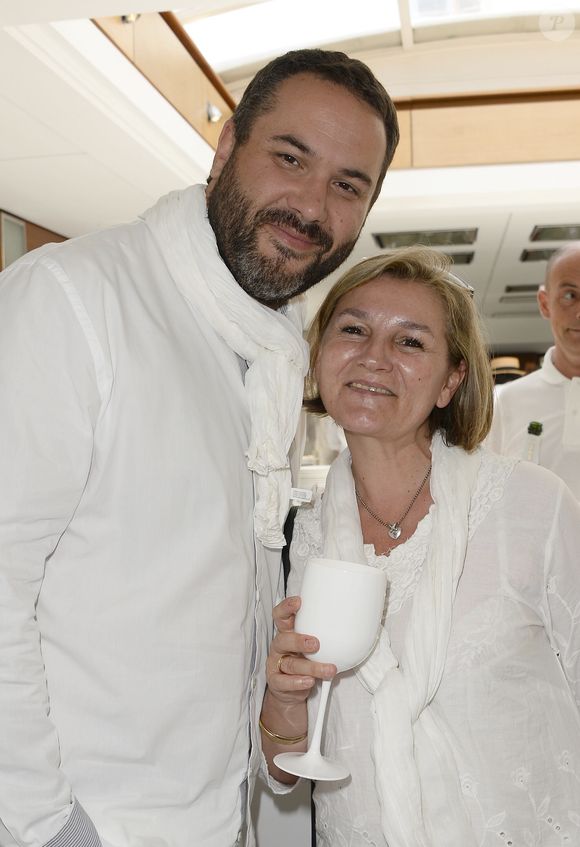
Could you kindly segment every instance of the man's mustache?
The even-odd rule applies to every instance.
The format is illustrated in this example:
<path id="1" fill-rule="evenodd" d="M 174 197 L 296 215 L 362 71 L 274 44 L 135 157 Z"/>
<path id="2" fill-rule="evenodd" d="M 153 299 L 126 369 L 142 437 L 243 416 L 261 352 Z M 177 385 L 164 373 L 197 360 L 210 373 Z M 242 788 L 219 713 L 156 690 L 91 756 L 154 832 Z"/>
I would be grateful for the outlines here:
<path id="1" fill-rule="evenodd" d="M 324 252 L 328 252 L 331 248 L 333 244 L 333 240 L 327 232 L 320 226 L 316 223 L 303 223 L 296 214 L 289 210 L 277 209 L 266 209 L 259 212 L 256 216 L 256 223 L 259 224 L 271 223 L 293 228 L 299 234 L 305 236 L 310 240 L 323 248 Z"/>

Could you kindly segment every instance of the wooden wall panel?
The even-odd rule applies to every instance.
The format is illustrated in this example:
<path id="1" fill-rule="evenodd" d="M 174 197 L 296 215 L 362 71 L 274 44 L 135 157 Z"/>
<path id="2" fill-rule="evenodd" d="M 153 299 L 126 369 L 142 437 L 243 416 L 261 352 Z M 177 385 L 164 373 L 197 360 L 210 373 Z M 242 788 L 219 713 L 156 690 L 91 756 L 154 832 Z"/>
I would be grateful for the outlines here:
<path id="1" fill-rule="evenodd" d="M 390 169 L 403 169 L 412 167 L 412 154 L 411 117 L 411 113 L 410 109 L 403 107 L 397 107 L 397 111 L 400 133 L 400 140 L 395 155 L 391 164 Z"/>
<path id="2" fill-rule="evenodd" d="M 95 23 L 136 66 L 139 70 L 200 134 L 211 146 L 215 146 L 224 123 L 232 113 L 229 107 L 163 19 L 158 13 L 141 14 L 134 23 L 126 24 L 121 23 L 120 17 L 95 19 Z M 207 118 L 207 106 L 208 100 L 220 110 L 222 117 L 218 123 L 210 123 Z"/>
<path id="3" fill-rule="evenodd" d="M 48 243 L 61 242 L 67 240 L 66 237 L 27 221 L 4 210 L 0 210 L 0 245 L 3 245 L 3 228 L 7 217 L 24 225 L 24 252 L 28 252 Z M 0 271 L 4 269 L 6 260 L 3 254 L 3 250 L 0 250 Z M 14 259 L 19 258 L 16 255 Z"/>
<path id="4" fill-rule="evenodd" d="M 120 16 L 98 18 L 98 26 L 123 53 L 130 59 L 134 60 L 134 24 L 130 23 L 123 23 Z"/>
<path id="5" fill-rule="evenodd" d="M 551 92 L 509 92 L 456 97 L 406 98 L 396 103 L 401 131 L 401 139 L 391 169 L 419 167 L 445 167 L 523 162 L 574 160 L 580 159 L 580 93 L 573 88 Z M 214 148 L 225 121 L 232 113 L 233 101 L 226 103 L 227 91 L 221 87 L 223 98 L 216 88 L 221 86 L 220 78 L 212 79 L 213 71 L 198 52 L 171 13 L 141 14 L 135 23 L 123 25 L 119 16 L 94 20 L 97 26 L 133 61 L 138 68 Z M 208 100 L 222 112 L 222 119 L 214 125 L 207 120 Z M 189 52 L 182 39 L 187 41 Z"/>
<path id="6" fill-rule="evenodd" d="M 524 162 L 572 160 L 580 159 L 580 94 L 577 98 L 553 99 L 490 103 L 467 105 L 434 105 L 430 108 L 413 109 L 411 121 L 413 167 L 439 167 Z"/>
<path id="7" fill-rule="evenodd" d="M 134 61 L 142 72 L 172 103 L 179 112 L 200 132 L 204 129 L 206 124 L 203 92 L 204 87 L 204 76 L 186 52 L 176 40 L 173 34 L 158 15 L 141 15 L 135 25 L 135 48 Z"/>
<path id="8" fill-rule="evenodd" d="M 60 242 L 67 240 L 66 237 L 32 223 L 26 221 L 26 234 L 27 250 L 30 251 L 47 243 Z"/>
<path id="9" fill-rule="evenodd" d="M 205 127 L 203 133 L 205 139 L 215 150 L 218 139 L 224 124 L 227 119 L 232 113 L 232 111 L 208 79 L 204 76 L 202 86 L 202 90 L 203 96 L 201 101 L 203 110 L 199 118 L 205 120 Z M 222 118 L 216 123 L 211 123 L 207 121 L 206 110 L 208 102 L 217 107 L 222 114 Z"/>

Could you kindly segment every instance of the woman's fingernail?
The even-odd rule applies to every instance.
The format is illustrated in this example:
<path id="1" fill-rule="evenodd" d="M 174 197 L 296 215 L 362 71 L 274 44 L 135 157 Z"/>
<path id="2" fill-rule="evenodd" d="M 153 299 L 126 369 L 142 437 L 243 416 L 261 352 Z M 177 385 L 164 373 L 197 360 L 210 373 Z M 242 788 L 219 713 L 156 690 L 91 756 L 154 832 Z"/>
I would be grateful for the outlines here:
<path id="1" fill-rule="evenodd" d="M 305 641 L 306 648 L 313 651 L 317 650 L 319 645 L 317 639 L 313 638 L 307 638 Z"/>

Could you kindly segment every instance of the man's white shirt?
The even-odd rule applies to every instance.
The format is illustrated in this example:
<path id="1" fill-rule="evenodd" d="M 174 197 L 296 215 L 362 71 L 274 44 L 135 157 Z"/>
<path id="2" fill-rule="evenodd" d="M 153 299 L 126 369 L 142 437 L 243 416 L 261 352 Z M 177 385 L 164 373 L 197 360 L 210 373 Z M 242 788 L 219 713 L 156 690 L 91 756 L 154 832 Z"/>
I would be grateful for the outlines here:
<path id="1" fill-rule="evenodd" d="M 528 427 L 531 422 L 536 421 L 542 424 L 542 432 L 539 438 L 539 464 L 553 471 L 566 482 L 578 500 L 580 500 L 580 377 L 567 378 L 553 365 L 553 347 L 545 355 L 542 368 L 528 375 L 501 386 L 496 391 L 493 425 L 487 443 L 495 452 L 527 458 Z"/>

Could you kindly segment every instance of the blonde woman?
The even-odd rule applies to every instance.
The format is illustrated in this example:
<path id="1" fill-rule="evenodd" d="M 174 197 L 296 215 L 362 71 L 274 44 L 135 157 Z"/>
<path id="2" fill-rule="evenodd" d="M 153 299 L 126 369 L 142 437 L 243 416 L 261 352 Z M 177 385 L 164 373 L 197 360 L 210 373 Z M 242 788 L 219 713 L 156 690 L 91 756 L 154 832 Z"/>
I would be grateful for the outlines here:
<path id="1" fill-rule="evenodd" d="M 580 569 L 580 508 L 559 478 L 537 466 L 488 453 L 480 446 L 490 427 L 492 408 L 491 370 L 470 289 L 448 271 L 445 259 L 429 248 L 408 248 L 361 262 L 336 284 L 319 312 L 311 332 L 312 354 L 308 404 L 314 411 L 330 414 L 344 429 L 348 447 L 332 464 L 323 498 L 300 511 L 295 524 L 289 594 L 298 596 L 303 568 L 309 557 L 320 554 L 363 562 L 386 571 L 389 582 L 385 619 L 377 649 L 363 665 L 336 678 L 328 714 L 324 751 L 345 763 L 352 775 L 345 783 L 316 785 L 318 847 L 496 847 L 580 844 Z M 299 599 L 292 595 L 274 610 L 278 630 L 267 664 L 268 686 L 262 714 L 262 738 L 273 776 L 292 782 L 270 762 L 277 751 L 306 747 L 307 701 L 316 679 L 332 676 L 335 668 L 309 661 L 317 640 L 292 630 Z"/>

